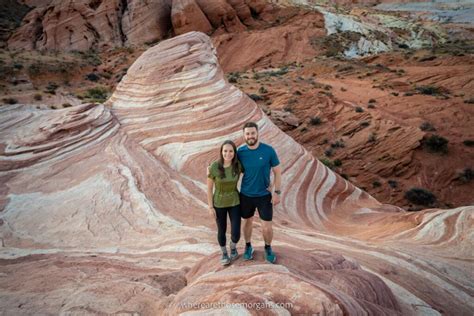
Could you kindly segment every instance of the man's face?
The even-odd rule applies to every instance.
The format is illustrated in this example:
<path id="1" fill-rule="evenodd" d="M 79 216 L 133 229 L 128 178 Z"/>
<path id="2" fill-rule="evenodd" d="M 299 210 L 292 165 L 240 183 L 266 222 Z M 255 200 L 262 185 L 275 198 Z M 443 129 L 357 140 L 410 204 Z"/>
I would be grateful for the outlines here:
<path id="1" fill-rule="evenodd" d="M 256 144 L 258 140 L 258 132 L 256 128 L 254 127 L 248 127 L 244 129 L 244 138 L 247 144 L 247 145 L 252 146 Z"/>

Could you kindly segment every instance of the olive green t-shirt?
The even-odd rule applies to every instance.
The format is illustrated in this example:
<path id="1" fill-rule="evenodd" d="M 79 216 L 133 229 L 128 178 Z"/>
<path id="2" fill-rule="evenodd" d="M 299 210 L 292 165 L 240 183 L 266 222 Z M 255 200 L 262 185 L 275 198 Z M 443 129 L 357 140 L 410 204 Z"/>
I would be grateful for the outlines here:
<path id="1" fill-rule="evenodd" d="M 219 208 L 236 206 L 240 204 L 239 193 L 237 189 L 237 185 L 239 178 L 240 174 L 234 175 L 232 171 L 232 166 L 224 168 L 225 172 L 225 177 L 221 179 L 220 173 L 218 169 L 218 162 L 216 161 L 210 165 L 209 170 L 208 178 L 213 179 L 215 186 L 215 190 L 213 196 L 213 201 L 214 207 L 219 207 Z M 239 166 L 242 171 L 242 169 L 239 162 Z"/>

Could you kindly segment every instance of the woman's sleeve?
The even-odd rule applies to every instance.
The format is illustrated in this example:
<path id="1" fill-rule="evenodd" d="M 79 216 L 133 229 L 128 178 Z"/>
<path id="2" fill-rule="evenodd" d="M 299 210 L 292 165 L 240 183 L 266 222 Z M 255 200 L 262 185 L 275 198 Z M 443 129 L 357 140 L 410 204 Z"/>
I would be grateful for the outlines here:
<path id="1" fill-rule="evenodd" d="M 214 164 L 212 164 L 207 167 L 207 178 L 211 178 L 209 179 L 215 180 L 215 175 L 213 171 Z"/>

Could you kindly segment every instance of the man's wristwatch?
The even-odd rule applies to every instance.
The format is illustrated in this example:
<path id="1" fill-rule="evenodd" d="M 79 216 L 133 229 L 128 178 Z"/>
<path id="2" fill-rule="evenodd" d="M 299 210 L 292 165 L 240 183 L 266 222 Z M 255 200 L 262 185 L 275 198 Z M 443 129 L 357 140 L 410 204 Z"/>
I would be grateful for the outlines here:
<path id="1" fill-rule="evenodd" d="M 281 195 L 281 191 L 280 190 L 276 190 L 273 192 L 279 195 Z"/>

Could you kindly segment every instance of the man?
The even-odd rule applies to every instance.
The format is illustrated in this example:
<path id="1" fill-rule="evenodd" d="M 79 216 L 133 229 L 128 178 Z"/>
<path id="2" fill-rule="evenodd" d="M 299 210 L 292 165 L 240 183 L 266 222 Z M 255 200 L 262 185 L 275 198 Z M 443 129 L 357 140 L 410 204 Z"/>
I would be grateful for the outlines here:
<path id="1" fill-rule="evenodd" d="M 255 209 L 257 209 L 262 223 L 262 230 L 265 243 L 265 260 L 273 264 L 276 260 L 276 256 L 272 250 L 271 245 L 273 234 L 272 225 L 273 209 L 273 205 L 277 205 L 280 201 L 281 175 L 281 169 L 278 157 L 274 149 L 269 145 L 260 142 L 258 138 L 258 127 L 256 123 L 252 122 L 248 122 L 243 127 L 243 136 L 246 144 L 238 148 L 237 153 L 239 159 L 244 169 L 244 175 L 242 179 L 240 195 L 241 209 L 243 221 L 243 230 L 246 243 L 245 251 L 243 256 L 244 260 L 249 260 L 253 259 L 253 249 L 251 243 L 252 228 Z M 272 194 L 270 183 L 270 170 L 272 170 L 274 175 L 274 185 L 275 189 Z"/>

